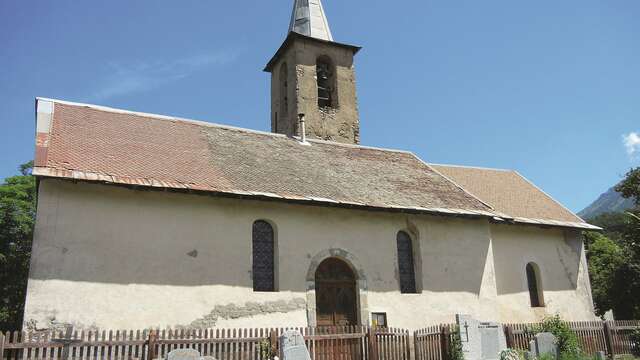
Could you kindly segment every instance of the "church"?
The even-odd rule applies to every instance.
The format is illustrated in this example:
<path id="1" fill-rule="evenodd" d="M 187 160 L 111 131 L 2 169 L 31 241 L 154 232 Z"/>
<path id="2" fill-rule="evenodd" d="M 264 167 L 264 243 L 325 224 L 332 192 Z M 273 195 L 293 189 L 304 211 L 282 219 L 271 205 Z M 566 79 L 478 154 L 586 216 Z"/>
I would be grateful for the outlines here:
<path id="1" fill-rule="evenodd" d="M 359 47 L 334 40 L 320 0 L 296 0 L 287 37 L 263 70 L 271 74 L 271 133 L 185 119 L 43 98 L 36 98 L 36 149 L 34 173 L 38 183 L 37 217 L 24 317 L 25 329 L 44 329 L 71 325 L 78 329 L 141 329 L 153 327 L 259 327 L 368 325 L 373 324 L 412 329 L 453 321 L 456 313 L 468 314 L 484 321 L 532 322 L 557 313 L 567 320 L 595 320 L 582 231 L 595 229 L 515 171 L 432 164 L 407 151 L 377 148 L 360 144 L 360 124 L 354 64 Z"/>

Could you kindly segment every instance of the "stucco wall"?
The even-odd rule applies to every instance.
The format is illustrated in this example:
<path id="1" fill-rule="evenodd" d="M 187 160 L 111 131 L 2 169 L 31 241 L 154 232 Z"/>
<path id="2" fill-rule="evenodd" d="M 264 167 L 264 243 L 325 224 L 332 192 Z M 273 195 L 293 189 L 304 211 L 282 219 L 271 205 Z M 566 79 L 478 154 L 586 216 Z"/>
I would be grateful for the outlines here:
<path id="1" fill-rule="evenodd" d="M 541 231 L 533 227 L 502 226 L 494 225 L 492 229 L 496 275 L 496 284 L 501 318 L 508 318 L 517 315 L 527 321 L 534 321 L 542 314 L 551 314 L 560 313 L 568 320 L 584 320 L 594 316 L 592 311 L 593 306 L 584 249 L 581 234 L 577 231 L 547 230 Z M 537 264 L 540 270 L 541 285 L 544 290 L 545 308 L 533 309 L 527 306 L 529 302 L 529 295 L 527 291 L 526 274 L 523 270 L 530 261 Z"/>
<path id="2" fill-rule="evenodd" d="M 543 269 L 547 311 L 560 313 L 569 319 L 589 319 L 593 317 L 581 239 L 562 231 L 516 226 L 495 226 L 486 221 L 327 208 L 159 192 L 139 191 L 111 186 L 44 180 L 40 183 L 38 213 L 24 322 L 42 328 L 70 322 L 78 327 L 133 328 L 176 326 L 304 326 L 314 319 L 314 295 L 307 278 L 314 263 L 331 254 L 346 258 L 358 273 L 361 319 L 367 324 L 370 312 L 387 312 L 390 326 L 416 328 L 435 323 L 453 321 L 456 312 L 472 314 L 482 319 L 514 322 L 527 321 L 542 314 L 530 309 L 524 274 L 523 259 L 534 258 Z M 274 293 L 253 293 L 251 277 L 251 223 L 262 218 L 275 225 L 277 241 L 278 283 L 279 291 Z M 420 294 L 399 294 L 395 237 L 398 230 L 406 230 L 414 236 Z"/>

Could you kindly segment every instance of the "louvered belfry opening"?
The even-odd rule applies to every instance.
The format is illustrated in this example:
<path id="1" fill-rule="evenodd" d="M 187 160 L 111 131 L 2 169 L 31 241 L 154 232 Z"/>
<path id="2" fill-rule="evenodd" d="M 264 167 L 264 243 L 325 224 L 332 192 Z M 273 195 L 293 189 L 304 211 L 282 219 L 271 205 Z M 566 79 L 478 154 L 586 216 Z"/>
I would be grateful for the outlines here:
<path id="1" fill-rule="evenodd" d="M 316 69 L 316 73 L 318 93 L 318 106 L 321 108 L 325 108 L 334 107 L 334 98 L 333 94 L 334 86 L 334 70 L 330 58 L 322 57 L 317 60 Z"/>

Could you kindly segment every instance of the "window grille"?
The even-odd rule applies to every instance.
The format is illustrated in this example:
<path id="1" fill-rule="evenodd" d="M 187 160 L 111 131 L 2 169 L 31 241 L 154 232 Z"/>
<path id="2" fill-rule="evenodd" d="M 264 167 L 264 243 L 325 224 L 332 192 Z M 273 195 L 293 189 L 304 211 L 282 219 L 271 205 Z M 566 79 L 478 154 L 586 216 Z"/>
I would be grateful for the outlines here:
<path id="1" fill-rule="evenodd" d="M 415 270 L 413 249 L 411 237 L 404 231 L 400 231 L 397 235 L 397 244 L 398 260 L 400 284 L 401 293 L 417 293 L 415 274 Z"/>
<path id="2" fill-rule="evenodd" d="M 275 291 L 275 279 L 274 264 L 275 260 L 274 237 L 274 232 L 273 227 L 267 222 L 262 220 L 254 222 L 252 235 L 253 265 L 253 287 L 254 291 L 272 292 Z"/>

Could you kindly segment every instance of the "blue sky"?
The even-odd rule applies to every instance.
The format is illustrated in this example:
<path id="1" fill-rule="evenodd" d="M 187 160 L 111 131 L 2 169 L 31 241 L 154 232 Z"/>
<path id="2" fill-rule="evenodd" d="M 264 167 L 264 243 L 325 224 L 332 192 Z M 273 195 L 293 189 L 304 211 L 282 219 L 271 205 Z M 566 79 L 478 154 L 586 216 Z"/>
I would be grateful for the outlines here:
<path id="1" fill-rule="evenodd" d="M 401 2 L 376 0 L 323 0 L 336 41 L 364 46 L 356 61 L 363 145 L 411 150 L 429 162 L 516 169 L 572 210 L 580 210 L 620 179 L 629 168 L 640 164 L 640 1 L 544 0 L 525 2 L 508 0 L 410 0 Z M 293 0 L 245 1 L 141 1 L 0 0 L 0 177 L 12 175 L 19 164 L 34 157 L 34 97 L 41 96 L 196 119 L 269 131 L 269 76 L 261 70 L 285 37 Z"/>

